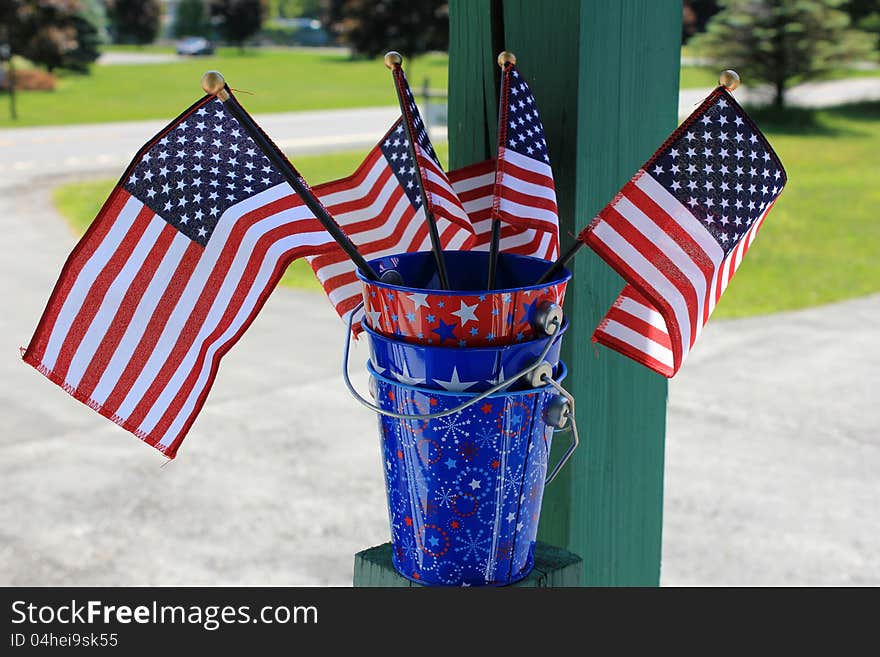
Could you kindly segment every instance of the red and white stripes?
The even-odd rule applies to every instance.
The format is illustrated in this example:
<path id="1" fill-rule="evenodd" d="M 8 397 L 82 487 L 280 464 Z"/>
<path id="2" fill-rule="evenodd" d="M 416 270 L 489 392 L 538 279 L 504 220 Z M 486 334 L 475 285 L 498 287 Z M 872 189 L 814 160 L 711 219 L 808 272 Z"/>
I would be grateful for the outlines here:
<path id="1" fill-rule="evenodd" d="M 595 332 L 593 339 L 634 359 L 670 378 L 676 373 L 689 352 L 751 244 L 771 207 L 771 203 L 734 248 L 727 255 L 689 210 L 647 173 L 641 170 L 581 236 L 586 242 L 631 284 L 626 286 Z"/>
<path id="2" fill-rule="evenodd" d="M 431 246 L 423 209 L 412 205 L 379 147 L 375 147 L 352 176 L 317 186 L 313 190 L 365 257 L 369 259 L 405 252 L 429 250 Z M 361 301 L 361 288 L 355 274 L 355 266 L 339 248 L 332 244 L 325 253 L 307 258 L 339 315 L 343 317 Z M 465 228 L 446 219 L 445 212 L 435 217 L 444 249 L 461 249 L 469 247 L 474 237 L 469 222 Z M 450 213 L 460 214 L 466 218 L 456 198 L 454 203 L 450 203 Z"/>
<path id="3" fill-rule="evenodd" d="M 552 170 L 550 165 L 503 147 L 499 151 L 499 165 L 496 178 L 496 194 L 498 206 L 498 218 L 504 222 L 523 227 L 530 227 L 545 231 L 558 237 L 558 211 Z"/>
<path id="4" fill-rule="evenodd" d="M 397 253 L 430 250 L 430 240 L 422 209 L 413 208 L 389 167 L 380 150 L 376 147 L 352 176 L 314 187 L 314 191 L 366 258 L 378 258 Z M 465 230 L 438 216 L 438 229 L 445 249 L 488 250 L 491 232 L 495 160 L 486 160 L 449 173 L 448 178 L 454 193 L 467 213 L 470 229 Z M 354 265 L 340 249 L 332 245 L 326 253 L 307 258 L 340 317 L 344 317 L 362 301 L 361 286 L 356 277 Z M 558 241 L 554 233 L 504 224 L 502 228 L 501 251 L 553 260 L 558 255 Z"/>
<path id="5" fill-rule="evenodd" d="M 493 196 L 496 177 L 495 160 L 490 159 L 450 172 L 448 176 L 471 221 L 476 235 L 473 250 L 487 251 L 491 240 Z M 553 260 L 558 256 L 558 230 L 538 230 L 509 223 L 503 223 L 501 229 L 500 251 Z"/>
<path id="6" fill-rule="evenodd" d="M 190 240 L 121 188 L 117 188 L 69 259 L 23 359 L 78 398 L 172 458 L 207 396 L 223 354 L 235 343 L 249 325 L 288 264 L 295 257 L 327 248 L 328 235 L 286 184 L 278 185 L 226 210 L 205 248 Z"/>

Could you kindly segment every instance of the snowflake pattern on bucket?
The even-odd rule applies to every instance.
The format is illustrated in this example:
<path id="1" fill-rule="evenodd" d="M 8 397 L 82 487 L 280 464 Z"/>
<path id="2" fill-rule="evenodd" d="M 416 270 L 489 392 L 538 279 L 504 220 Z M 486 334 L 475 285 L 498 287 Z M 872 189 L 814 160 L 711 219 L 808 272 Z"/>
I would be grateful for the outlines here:
<path id="1" fill-rule="evenodd" d="M 456 414 L 422 423 L 415 441 L 412 430 L 401 426 L 408 422 L 383 416 L 379 418 L 392 534 L 393 562 L 399 573 L 412 580 L 426 585 L 453 586 L 505 585 L 519 580 L 531 571 L 552 431 L 543 420 L 543 410 L 554 394 L 550 389 L 497 394 Z M 426 407 L 436 412 L 462 404 L 470 395 L 436 394 L 430 390 L 399 385 L 383 378 L 376 378 L 377 401 L 383 409 L 405 413 L 423 413 Z"/>

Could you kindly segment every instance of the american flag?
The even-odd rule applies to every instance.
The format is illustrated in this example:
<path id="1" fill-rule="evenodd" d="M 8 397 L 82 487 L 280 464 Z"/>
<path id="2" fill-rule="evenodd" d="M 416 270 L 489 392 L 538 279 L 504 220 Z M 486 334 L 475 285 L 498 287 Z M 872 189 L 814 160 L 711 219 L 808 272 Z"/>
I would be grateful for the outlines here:
<path id="1" fill-rule="evenodd" d="M 594 339 L 670 378 L 678 371 L 788 179 L 780 161 L 762 133 L 724 87 L 718 87 L 672 135 L 579 236 L 626 280 L 628 284 L 595 332 Z"/>
<path id="2" fill-rule="evenodd" d="M 316 186 L 314 192 L 366 258 L 377 258 L 399 253 L 432 249 L 414 165 L 410 156 L 403 119 L 399 119 L 373 149 L 352 176 Z M 467 249 L 472 245 L 474 232 L 467 214 L 435 155 L 424 129 L 419 137 L 422 152 L 431 154 L 422 160 L 422 179 L 431 191 L 438 231 L 444 249 Z M 355 275 L 355 267 L 341 249 L 331 247 L 330 251 L 307 259 L 339 315 L 343 317 L 361 301 L 361 286 Z"/>
<path id="3" fill-rule="evenodd" d="M 220 101 L 206 95 L 141 149 L 66 263 L 23 359 L 67 391 L 172 459 L 206 399 L 221 359 L 249 326 L 291 259 L 329 249 L 329 236 Z"/>
<path id="4" fill-rule="evenodd" d="M 429 211 L 438 219 L 443 218 L 467 230 L 471 230 L 470 222 L 458 198 L 452 190 L 432 145 L 425 125 L 422 119 L 414 98 L 401 67 L 397 65 L 393 70 L 395 82 L 404 99 L 402 120 L 408 124 L 410 134 L 415 136 L 414 148 L 416 160 L 415 166 L 419 169 L 423 183 Z M 414 180 L 407 183 L 408 188 L 413 189 L 416 184 Z M 398 131 L 404 137 L 406 132 L 401 125 Z M 413 203 L 420 204 L 422 200 L 417 196 Z M 404 138 L 403 145 L 405 150 L 408 144 Z M 408 175 L 416 174 L 414 168 Z"/>
<path id="5" fill-rule="evenodd" d="M 495 201 L 496 160 L 489 159 L 449 172 L 448 176 L 454 190 L 457 194 L 471 221 L 475 232 L 475 239 L 471 250 L 488 251 L 491 239 L 493 206 Z M 558 233 L 505 223 L 501 227 L 500 251 L 521 255 L 537 257 L 548 260 L 555 260 L 558 255 Z"/>
<path id="6" fill-rule="evenodd" d="M 412 179 L 408 154 L 398 146 L 381 147 L 399 130 L 395 126 L 371 153 L 352 176 L 316 186 L 313 190 L 366 258 L 379 258 L 398 253 L 429 250 L 430 244 L 423 212 L 413 201 L 409 183 Z M 471 224 L 471 231 L 445 220 L 437 220 L 444 249 L 488 250 L 491 233 L 495 159 L 483 161 L 448 173 L 452 192 L 459 198 Z M 339 315 L 343 318 L 362 301 L 362 287 L 355 274 L 355 266 L 335 244 L 324 254 L 307 258 Z M 544 231 L 508 225 L 503 225 L 500 245 L 502 251 L 552 260 L 558 256 L 558 243 L 554 236 Z M 390 155 L 397 154 L 397 168 L 392 168 L 388 147 L 394 148 Z"/>
<path id="7" fill-rule="evenodd" d="M 534 97 L 528 85 L 520 75 L 515 65 L 507 63 L 502 73 L 499 121 L 498 149 L 494 196 L 494 216 L 503 222 L 516 226 L 533 228 L 547 232 L 558 241 L 558 214 L 553 176 L 545 135 Z"/>

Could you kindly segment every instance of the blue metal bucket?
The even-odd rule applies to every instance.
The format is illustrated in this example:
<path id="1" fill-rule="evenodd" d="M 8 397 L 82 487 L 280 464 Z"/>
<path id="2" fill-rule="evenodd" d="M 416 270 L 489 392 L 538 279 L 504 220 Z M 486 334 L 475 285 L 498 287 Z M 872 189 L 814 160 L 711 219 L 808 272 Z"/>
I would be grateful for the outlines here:
<path id="1" fill-rule="evenodd" d="M 380 414 L 380 426 L 391 529 L 394 567 L 405 577 L 420 584 L 442 586 L 508 585 L 528 575 L 534 564 L 534 548 L 553 432 L 549 419 L 558 397 L 558 384 L 525 390 L 496 393 L 451 415 L 430 419 L 401 419 Z M 403 384 L 380 375 L 368 364 L 374 383 L 373 392 L 380 411 L 409 415 L 425 415 L 459 407 L 478 396 L 473 394 L 443 392 Z M 563 460 L 552 472 L 551 480 L 578 443 L 575 429 L 573 443 Z M 560 363 L 558 380 L 565 376 L 565 366 Z"/>
<path id="2" fill-rule="evenodd" d="M 368 337 L 372 366 L 377 373 L 401 383 L 454 392 L 482 392 L 535 363 L 544 352 L 549 340 L 553 342 L 543 359 L 554 369 L 558 365 L 563 335 L 569 326 L 565 320 L 561 327 L 554 335 L 508 345 L 466 348 L 429 346 L 413 344 L 390 338 L 376 332 L 367 326 L 363 327 Z M 523 380 L 513 385 L 511 389 L 521 388 L 528 385 Z"/>

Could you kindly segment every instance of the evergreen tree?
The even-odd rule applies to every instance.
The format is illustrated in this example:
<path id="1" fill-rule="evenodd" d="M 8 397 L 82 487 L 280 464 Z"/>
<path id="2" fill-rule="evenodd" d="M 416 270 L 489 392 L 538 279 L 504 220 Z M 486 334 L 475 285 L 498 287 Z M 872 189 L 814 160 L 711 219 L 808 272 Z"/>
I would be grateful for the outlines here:
<path id="1" fill-rule="evenodd" d="M 205 0 L 181 0 L 177 7 L 174 25 L 174 34 L 179 37 L 186 36 L 206 36 L 210 34 L 210 24 L 208 20 L 205 3 Z"/>
<path id="2" fill-rule="evenodd" d="M 155 41 L 160 27 L 162 7 L 159 0 L 107 0 L 108 11 L 113 27 L 114 39 L 116 43 L 146 45 Z"/>
<path id="3" fill-rule="evenodd" d="M 247 39 L 254 35 L 261 29 L 266 13 L 266 0 L 212 0 L 210 6 L 211 15 L 216 21 L 218 31 L 225 40 L 242 48 Z"/>
<path id="4" fill-rule="evenodd" d="M 375 56 L 393 49 L 399 51 L 408 58 L 432 50 L 447 50 L 449 38 L 448 3 L 444 0 L 333 0 L 328 2 L 325 22 L 355 53 L 368 56 Z"/>
<path id="5" fill-rule="evenodd" d="M 710 20 L 705 33 L 695 36 L 691 44 L 700 56 L 709 58 L 721 68 L 732 68 L 738 71 L 748 83 L 765 81 L 774 87 L 774 106 L 784 107 L 786 89 L 794 79 L 803 80 L 810 79 L 848 63 L 868 56 L 872 48 L 872 38 L 865 33 L 850 29 L 850 17 L 839 9 L 844 0 L 721 0 L 722 10 Z"/>
<path id="6" fill-rule="evenodd" d="M 100 43 L 110 43 L 109 28 L 108 30 L 109 23 L 105 4 L 103 0 L 80 0 L 81 8 L 79 15 L 92 25 L 95 29 Z"/>
<path id="7" fill-rule="evenodd" d="M 880 1 L 876 0 L 848 0 L 842 8 L 849 14 L 852 22 L 858 28 L 871 33 L 875 36 L 875 48 L 880 48 Z"/>

